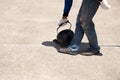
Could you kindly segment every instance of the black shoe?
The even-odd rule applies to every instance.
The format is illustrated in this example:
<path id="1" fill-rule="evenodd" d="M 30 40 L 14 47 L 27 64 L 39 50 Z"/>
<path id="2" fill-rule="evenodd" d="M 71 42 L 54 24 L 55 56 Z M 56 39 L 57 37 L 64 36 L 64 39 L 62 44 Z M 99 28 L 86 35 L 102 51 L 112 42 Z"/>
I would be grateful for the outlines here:
<path id="1" fill-rule="evenodd" d="M 104 54 L 100 53 L 100 52 L 101 51 L 95 51 L 93 55 L 102 56 Z"/>
<path id="2" fill-rule="evenodd" d="M 81 55 L 90 56 L 94 55 L 98 56 L 102 56 L 103 54 L 99 52 L 101 51 L 95 51 L 89 48 L 89 49 L 85 51 L 84 50 L 82 54 L 81 52 Z"/>

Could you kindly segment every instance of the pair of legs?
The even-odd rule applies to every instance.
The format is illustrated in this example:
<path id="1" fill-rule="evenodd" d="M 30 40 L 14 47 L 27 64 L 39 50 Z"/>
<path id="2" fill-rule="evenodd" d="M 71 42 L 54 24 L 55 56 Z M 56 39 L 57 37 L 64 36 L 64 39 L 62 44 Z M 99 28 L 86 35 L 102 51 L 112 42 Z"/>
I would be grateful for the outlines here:
<path id="1" fill-rule="evenodd" d="M 95 28 L 94 22 L 92 20 L 99 7 L 100 4 L 98 0 L 83 0 L 82 4 L 77 17 L 76 26 L 74 37 L 69 46 L 67 47 L 73 52 L 78 52 L 80 49 L 81 40 L 82 40 L 84 33 L 85 33 L 89 41 L 90 46 L 90 50 L 91 49 L 95 51 L 99 51 L 100 47 L 99 47 L 96 33 Z"/>

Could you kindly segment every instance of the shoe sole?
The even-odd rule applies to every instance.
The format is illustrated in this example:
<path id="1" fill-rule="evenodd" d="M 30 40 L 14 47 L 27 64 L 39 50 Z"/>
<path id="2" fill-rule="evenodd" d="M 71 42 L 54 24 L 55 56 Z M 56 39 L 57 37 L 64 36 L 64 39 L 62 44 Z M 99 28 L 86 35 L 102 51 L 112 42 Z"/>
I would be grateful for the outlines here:
<path id="1" fill-rule="evenodd" d="M 67 54 L 72 55 L 77 55 L 77 53 L 69 52 L 62 52 L 58 50 L 59 53 Z"/>
<path id="2" fill-rule="evenodd" d="M 98 56 L 102 56 L 104 54 L 100 53 L 96 53 L 90 52 L 92 53 L 88 52 L 85 53 L 86 52 L 84 52 L 82 53 L 81 54 L 81 55 L 88 56 L 94 56 L 92 55 Z"/>

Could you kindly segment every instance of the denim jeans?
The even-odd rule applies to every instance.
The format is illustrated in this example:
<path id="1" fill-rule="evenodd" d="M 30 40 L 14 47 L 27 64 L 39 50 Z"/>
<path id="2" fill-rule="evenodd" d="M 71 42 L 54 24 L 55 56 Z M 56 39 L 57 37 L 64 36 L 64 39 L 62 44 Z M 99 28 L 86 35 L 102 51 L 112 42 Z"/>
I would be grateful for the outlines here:
<path id="1" fill-rule="evenodd" d="M 99 4 L 98 0 L 83 0 L 82 4 L 77 17 L 76 26 L 74 37 L 69 46 L 68 47 L 72 50 L 70 51 L 76 52 L 80 50 L 80 47 L 81 41 L 83 37 L 84 33 L 85 33 L 88 39 L 90 47 L 92 50 L 97 51 L 100 49 L 98 45 L 97 35 L 96 34 L 94 22 L 92 20 L 95 14 L 99 7 L 100 3 Z"/>

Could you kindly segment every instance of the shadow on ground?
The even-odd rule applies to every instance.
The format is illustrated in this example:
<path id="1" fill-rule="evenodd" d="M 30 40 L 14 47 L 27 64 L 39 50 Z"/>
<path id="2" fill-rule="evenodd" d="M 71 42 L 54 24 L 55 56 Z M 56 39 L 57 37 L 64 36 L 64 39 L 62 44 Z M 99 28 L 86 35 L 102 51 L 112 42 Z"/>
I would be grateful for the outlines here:
<path id="1" fill-rule="evenodd" d="M 46 46 L 47 47 L 53 47 L 57 50 L 62 47 L 60 45 L 55 43 L 56 42 L 50 41 L 45 41 L 41 43 L 43 44 L 42 45 Z M 81 51 L 84 51 L 89 48 L 89 44 L 87 43 L 83 43 L 85 42 L 81 43 Z"/>
<path id="2" fill-rule="evenodd" d="M 43 44 L 42 45 L 46 46 L 47 47 L 53 47 L 59 52 L 58 50 L 62 47 L 61 46 L 53 41 L 45 41 L 41 43 Z M 83 52 L 86 52 L 87 49 L 90 48 L 89 43 L 86 43 L 82 42 L 80 46 L 81 47 L 79 53 L 80 54 L 82 55 Z M 100 45 L 103 46 L 107 46 L 111 47 L 112 46 L 106 45 Z M 68 53 L 63 53 L 66 54 Z M 97 55 L 100 56 L 102 55 Z M 115 45 L 115 47 L 116 47 L 116 46 Z M 118 47 L 118 46 L 117 45 L 117 47 Z M 101 52 L 101 54 L 102 54 L 102 53 Z"/>

